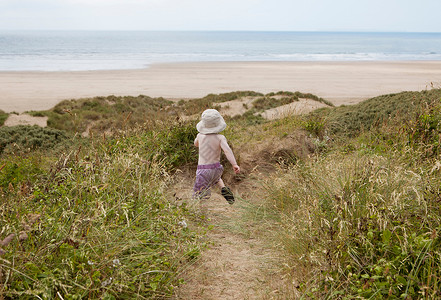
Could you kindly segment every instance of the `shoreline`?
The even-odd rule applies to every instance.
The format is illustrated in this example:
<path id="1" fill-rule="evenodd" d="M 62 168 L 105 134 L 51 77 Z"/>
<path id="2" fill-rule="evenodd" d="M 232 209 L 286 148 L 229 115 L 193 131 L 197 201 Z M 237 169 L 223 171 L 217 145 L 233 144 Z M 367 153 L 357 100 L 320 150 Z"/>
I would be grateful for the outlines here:
<path id="1" fill-rule="evenodd" d="M 152 97 L 162 97 L 170 99 L 183 99 L 203 97 L 211 93 L 217 94 L 235 91 L 248 90 L 264 93 L 284 91 L 311 93 L 330 101 L 336 106 L 355 104 L 369 98 L 385 94 L 430 89 L 432 83 L 436 87 L 441 87 L 441 61 L 286 61 L 260 61 L 258 62 L 198 62 L 153 64 L 144 69 L 87 71 L 0 71 L 0 109 L 8 113 L 13 112 L 21 113 L 26 111 L 50 109 L 63 100 L 100 96 L 137 96 L 141 94 Z"/>

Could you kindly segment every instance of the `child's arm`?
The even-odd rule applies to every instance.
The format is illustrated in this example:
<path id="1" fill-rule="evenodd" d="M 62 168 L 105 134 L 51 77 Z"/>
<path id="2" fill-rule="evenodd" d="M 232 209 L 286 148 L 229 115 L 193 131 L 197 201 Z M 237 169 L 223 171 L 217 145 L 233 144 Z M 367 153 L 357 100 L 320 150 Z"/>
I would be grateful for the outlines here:
<path id="1" fill-rule="evenodd" d="M 236 174 L 240 172 L 240 168 L 237 164 L 236 160 L 232 151 L 227 142 L 226 138 L 222 135 L 221 134 L 220 143 L 221 149 L 223 150 L 228 160 L 231 164 Z"/>
<path id="2" fill-rule="evenodd" d="M 199 142 L 198 138 L 199 134 L 198 134 L 195 139 L 194 141 L 194 145 L 197 147 L 199 147 Z"/>

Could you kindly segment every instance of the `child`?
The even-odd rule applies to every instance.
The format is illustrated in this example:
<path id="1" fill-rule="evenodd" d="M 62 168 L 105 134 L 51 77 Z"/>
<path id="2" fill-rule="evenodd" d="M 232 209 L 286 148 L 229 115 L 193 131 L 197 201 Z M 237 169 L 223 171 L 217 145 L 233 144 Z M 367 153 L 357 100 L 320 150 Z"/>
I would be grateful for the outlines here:
<path id="1" fill-rule="evenodd" d="M 221 150 L 223 150 L 228 160 L 231 164 L 236 174 L 240 172 L 240 168 L 236 161 L 233 153 L 227 142 L 226 137 L 218 133 L 227 127 L 223 118 L 217 110 L 213 109 L 207 109 L 202 113 L 201 120 L 196 127 L 199 132 L 194 142 L 195 146 L 199 148 L 199 156 L 194 189 L 194 195 L 200 199 L 208 199 L 211 195 L 211 187 L 216 184 L 220 186 L 222 196 L 226 199 L 229 204 L 233 204 L 235 200 L 233 194 L 230 189 L 226 187 L 221 177 L 223 171 L 223 167 L 220 163 Z"/>

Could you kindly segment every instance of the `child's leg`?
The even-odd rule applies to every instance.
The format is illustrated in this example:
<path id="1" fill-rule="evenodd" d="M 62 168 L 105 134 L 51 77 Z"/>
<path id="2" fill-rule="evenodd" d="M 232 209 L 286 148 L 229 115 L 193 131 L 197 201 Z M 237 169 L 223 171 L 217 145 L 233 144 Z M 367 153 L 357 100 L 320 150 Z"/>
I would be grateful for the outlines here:
<path id="1" fill-rule="evenodd" d="M 225 185 L 222 179 L 220 178 L 218 182 L 217 183 L 220 188 L 226 187 L 225 186 Z"/>
<path id="2" fill-rule="evenodd" d="M 234 195 L 233 194 L 231 190 L 227 187 L 225 185 L 222 179 L 219 179 L 218 183 L 217 183 L 221 189 L 221 194 L 226 200 L 229 204 L 233 204 L 235 201 Z"/>

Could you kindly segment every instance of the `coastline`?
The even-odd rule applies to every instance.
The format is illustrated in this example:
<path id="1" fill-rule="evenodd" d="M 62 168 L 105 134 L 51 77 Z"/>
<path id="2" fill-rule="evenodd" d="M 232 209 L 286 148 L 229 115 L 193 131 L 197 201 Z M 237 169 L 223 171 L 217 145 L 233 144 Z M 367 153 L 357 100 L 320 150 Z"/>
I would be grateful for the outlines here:
<path id="1" fill-rule="evenodd" d="M 298 91 L 314 94 L 330 101 L 337 106 L 354 104 L 374 96 L 405 91 L 419 91 L 431 88 L 432 83 L 437 87 L 441 87 L 441 61 L 359 61 L 327 62 L 323 61 L 295 62 L 273 62 L 263 61 L 261 62 L 202 62 L 154 64 L 145 69 L 92 71 L 57 71 L 53 72 L 33 71 L 0 71 L 0 109 L 6 112 L 15 112 L 20 113 L 32 110 L 45 110 L 53 107 L 62 100 L 89 97 L 114 95 L 119 96 L 136 96 L 141 94 L 153 97 L 162 97 L 172 99 L 182 99 L 202 97 L 212 93 L 216 94 L 242 90 L 249 90 L 265 93 L 281 91 Z"/>

